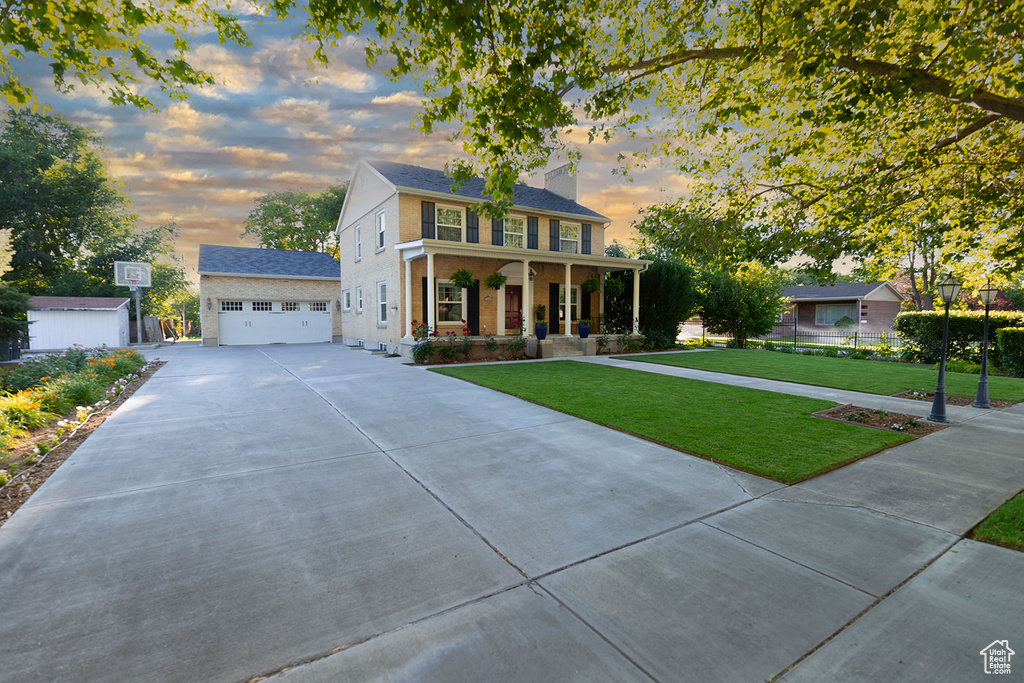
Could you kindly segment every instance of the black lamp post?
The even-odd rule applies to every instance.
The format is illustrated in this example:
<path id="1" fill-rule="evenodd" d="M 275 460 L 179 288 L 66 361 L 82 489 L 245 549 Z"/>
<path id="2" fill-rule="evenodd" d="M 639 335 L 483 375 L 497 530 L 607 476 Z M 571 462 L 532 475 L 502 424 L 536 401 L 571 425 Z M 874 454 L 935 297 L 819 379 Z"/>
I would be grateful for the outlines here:
<path id="1" fill-rule="evenodd" d="M 932 422 L 947 423 L 945 400 L 945 368 L 947 352 L 949 320 L 949 306 L 959 295 L 962 285 L 951 275 L 947 275 L 947 278 L 938 285 L 939 294 L 945 306 L 944 323 L 938 379 L 931 412 L 927 419 Z"/>
<path id="2" fill-rule="evenodd" d="M 987 360 L 989 317 L 990 306 L 994 302 L 999 290 L 987 283 L 985 288 L 981 289 L 978 294 L 985 308 L 984 326 L 982 352 L 981 373 L 975 400 L 973 404 L 974 408 L 991 409 L 988 394 Z"/>

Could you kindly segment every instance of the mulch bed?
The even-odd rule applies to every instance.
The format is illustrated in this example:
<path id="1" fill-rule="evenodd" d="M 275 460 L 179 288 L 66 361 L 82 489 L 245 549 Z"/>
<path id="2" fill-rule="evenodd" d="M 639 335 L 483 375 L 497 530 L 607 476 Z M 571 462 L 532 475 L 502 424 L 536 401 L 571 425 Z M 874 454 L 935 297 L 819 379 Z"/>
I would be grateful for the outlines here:
<path id="1" fill-rule="evenodd" d="M 893 397 L 917 400 L 931 403 L 934 398 L 934 392 L 929 392 L 913 390 L 892 395 Z M 947 393 L 946 398 L 946 404 L 957 406 L 972 406 L 975 400 L 974 396 L 951 395 Z M 999 410 L 1016 405 L 1016 402 L 1001 400 L 990 399 L 989 403 L 993 409 Z"/>
<path id="2" fill-rule="evenodd" d="M 13 479 L 0 489 L 0 527 L 4 524 L 14 513 L 71 455 L 89 436 L 167 361 L 158 363 L 145 372 L 140 379 L 132 381 L 118 397 L 100 411 L 94 413 L 58 446 L 41 456 L 38 462 L 30 466 L 20 466 Z M 56 419 L 52 425 L 35 430 L 11 449 L 8 463 L 19 463 L 34 450 L 36 442 L 51 440 L 56 430 Z M 73 413 L 58 419 L 74 417 Z"/>
<path id="3" fill-rule="evenodd" d="M 814 413 L 813 416 L 888 431 L 895 431 L 915 436 L 923 436 L 944 429 L 947 425 L 928 422 L 922 418 L 890 411 L 884 411 L 860 407 L 850 403 L 830 409 Z M 893 425 L 899 427 L 894 430 Z"/>

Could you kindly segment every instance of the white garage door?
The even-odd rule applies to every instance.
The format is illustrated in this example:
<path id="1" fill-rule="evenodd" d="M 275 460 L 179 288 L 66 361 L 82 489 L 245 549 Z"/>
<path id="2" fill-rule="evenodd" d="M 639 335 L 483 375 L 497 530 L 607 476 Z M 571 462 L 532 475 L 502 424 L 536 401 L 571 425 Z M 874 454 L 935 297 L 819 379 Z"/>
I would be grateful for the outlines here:
<path id="1" fill-rule="evenodd" d="M 221 300 L 219 308 L 219 345 L 230 345 L 308 343 L 331 342 L 331 315 L 328 302 L 262 301 L 236 301 Z"/>

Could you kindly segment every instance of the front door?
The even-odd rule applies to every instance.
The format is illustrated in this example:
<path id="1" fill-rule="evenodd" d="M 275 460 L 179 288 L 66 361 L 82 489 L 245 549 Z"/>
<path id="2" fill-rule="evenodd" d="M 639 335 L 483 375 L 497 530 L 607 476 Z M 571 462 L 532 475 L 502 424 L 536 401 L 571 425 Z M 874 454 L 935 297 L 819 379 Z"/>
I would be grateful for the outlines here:
<path id="1" fill-rule="evenodd" d="M 522 319 L 522 285 L 505 285 L 505 329 L 511 330 L 519 327 Z"/>

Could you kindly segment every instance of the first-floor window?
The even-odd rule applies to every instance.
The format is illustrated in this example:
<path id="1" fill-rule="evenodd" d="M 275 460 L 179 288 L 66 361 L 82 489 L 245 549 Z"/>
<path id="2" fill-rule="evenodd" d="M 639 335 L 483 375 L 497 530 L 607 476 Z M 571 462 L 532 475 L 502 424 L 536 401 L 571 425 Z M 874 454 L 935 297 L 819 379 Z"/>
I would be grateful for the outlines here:
<path id="1" fill-rule="evenodd" d="M 449 282 L 438 282 L 437 287 L 437 322 L 458 322 L 464 319 L 463 310 L 462 288 L 455 285 Z"/>
<path id="2" fill-rule="evenodd" d="M 377 282 L 377 300 L 379 312 L 378 324 L 387 324 L 387 305 L 386 282 Z"/>
<path id="3" fill-rule="evenodd" d="M 579 253 L 580 229 L 580 224 L 567 223 L 562 222 L 559 227 L 559 250 L 563 253 Z"/>
<path id="4" fill-rule="evenodd" d="M 343 307 L 345 311 L 351 311 L 351 290 L 344 290 L 343 295 Z"/>
<path id="5" fill-rule="evenodd" d="M 855 304 L 818 304 L 816 307 L 816 325 L 833 325 L 844 316 L 853 319 L 855 316 Z"/>
<path id="6" fill-rule="evenodd" d="M 361 312 L 363 309 L 363 304 L 362 287 L 356 287 L 356 308 L 357 312 Z"/>
<path id="7" fill-rule="evenodd" d="M 580 288 L 576 286 L 571 286 L 570 291 L 569 314 L 568 321 L 579 320 L 579 296 Z M 565 285 L 559 287 L 559 321 L 566 321 L 566 296 Z"/>

